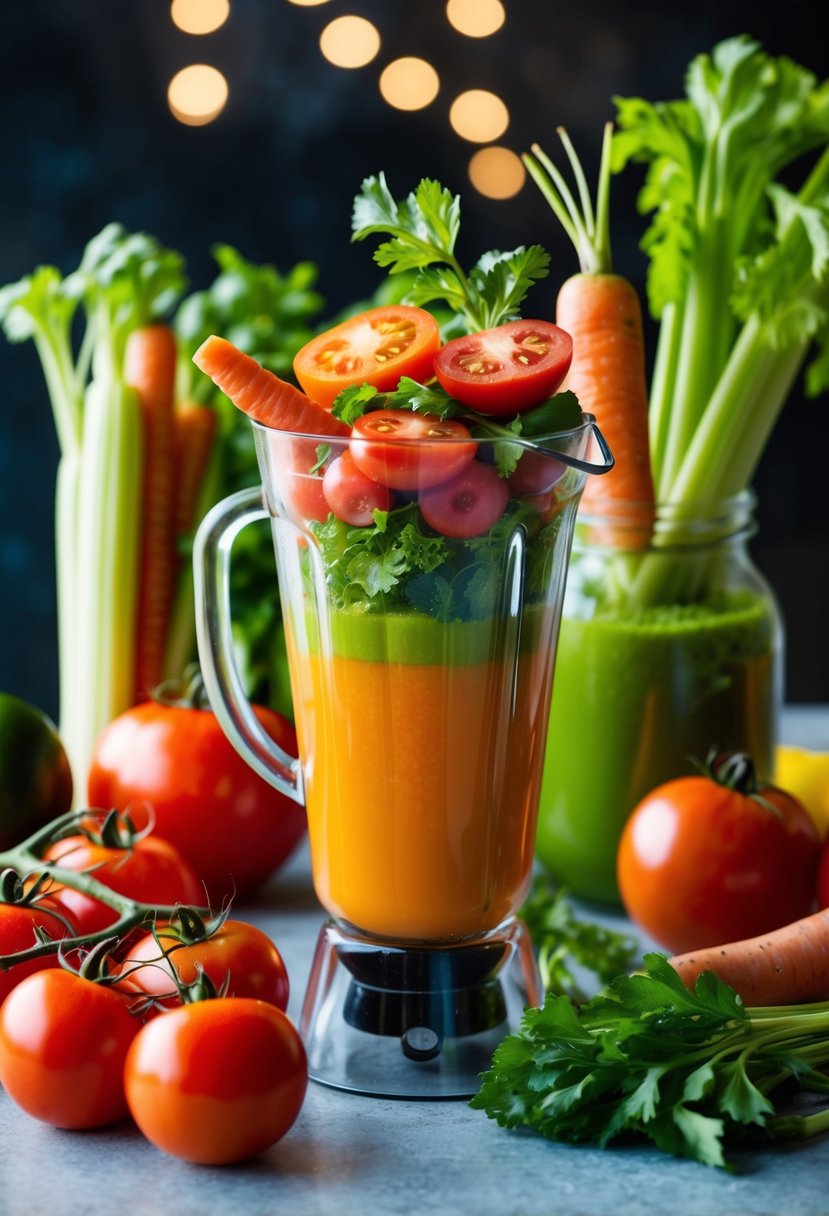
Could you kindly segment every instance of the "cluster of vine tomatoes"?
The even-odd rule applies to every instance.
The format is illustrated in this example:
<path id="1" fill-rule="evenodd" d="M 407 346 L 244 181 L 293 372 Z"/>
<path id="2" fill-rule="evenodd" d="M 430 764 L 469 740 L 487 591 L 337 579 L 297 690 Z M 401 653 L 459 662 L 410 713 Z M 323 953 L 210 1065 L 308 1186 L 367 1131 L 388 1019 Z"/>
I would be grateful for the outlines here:
<path id="1" fill-rule="evenodd" d="M 437 321 L 427 310 L 406 305 L 372 308 L 320 334 L 299 351 L 294 362 L 295 375 L 309 399 L 329 410 L 342 390 L 366 383 L 381 392 L 394 391 L 404 376 L 420 383 L 434 379 L 453 399 L 483 418 L 510 418 L 546 400 L 559 389 L 573 359 L 571 336 L 548 321 L 517 320 L 442 343 Z M 510 497 L 520 493 L 541 494 L 551 489 L 564 470 L 555 460 L 546 460 L 529 487 L 510 485 L 491 464 L 482 459 L 467 420 L 396 408 L 373 409 L 354 420 L 349 444 L 327 466 L 322 477 L 307 480 L 301 510 L 310 518 L 324 521 L 330 512 L 353 527 L 372 525 L 375 510 L 388 511 L 402 498 L 416 497 L 424 520 L 434 531 L 452 538 L 469 538 L 484 533 L 504 514 Z"/>
<path id="2" fill-rule="evenodd" d="M 201 886 L 190 864 L 169 842 L 150 834 L 121 849 L 81 832 L 54 841 L 44 852 L 44 877 L 25 880 L 9 875 L 0 905 L 0 955 L 8 968 L 0 973 L 0 1082 L 14 1103 L 38 1119 L 65 1129 L 97 1128 L 130 1115 L 147 1139 L 164 1152 L 196 1163 L 225 1164 L 252 1157 L 280 1139 L 297 1120 L 307 1086 L 307 1062 L 301 1038 L 286 1012 L 290 986 L 284 961 L 271 939 L 254 925 L 222 915 L 203 915 L 192 905 L 204 901 Z M 62 958 L 54 950 L 18 964 L 9 958 L 46 937 L 63 945 Z M 67 870 L 85 871 L 86 891 L 68 886 Z M 98 900 L 95 882 L 112 894 Z"/>

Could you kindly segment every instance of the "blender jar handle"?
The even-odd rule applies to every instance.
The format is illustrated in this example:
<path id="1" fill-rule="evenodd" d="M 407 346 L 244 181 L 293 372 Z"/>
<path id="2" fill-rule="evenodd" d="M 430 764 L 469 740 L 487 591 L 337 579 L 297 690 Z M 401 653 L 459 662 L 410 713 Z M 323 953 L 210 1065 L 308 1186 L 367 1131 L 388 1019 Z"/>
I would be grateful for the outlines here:
<path id="1" fill-rule="evenodd" d="M 197 643 L 202 674 L 212 708 L 230 742 L 256 773 L 282 793 L 302 805 L 304 801 L 302 774 L 298 760 L 282 749 L 267 733 L 255 714 L 245 692 L 234 658 L 230 597 L 230 560 L 233 543 L 241 530 L 250 523 L 270 518 L 258 487 L 235 493 L 215 505 L 202 520 L 195 537 L 193 554 Z"/>

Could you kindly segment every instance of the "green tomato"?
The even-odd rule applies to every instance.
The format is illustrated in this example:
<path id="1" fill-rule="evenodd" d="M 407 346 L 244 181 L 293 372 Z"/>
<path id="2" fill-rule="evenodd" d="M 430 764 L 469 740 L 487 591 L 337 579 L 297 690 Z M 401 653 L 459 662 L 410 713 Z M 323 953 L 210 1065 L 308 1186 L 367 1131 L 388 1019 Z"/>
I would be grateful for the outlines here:
<path id="1" fill-rule="evenodd" d="M 37 829 L 72 808 L 73 785 L 69 762 L 56 726 L 44 712 L 17 696 L 0 692 L 0 849 L 6 849 L 20 842 Z"/>

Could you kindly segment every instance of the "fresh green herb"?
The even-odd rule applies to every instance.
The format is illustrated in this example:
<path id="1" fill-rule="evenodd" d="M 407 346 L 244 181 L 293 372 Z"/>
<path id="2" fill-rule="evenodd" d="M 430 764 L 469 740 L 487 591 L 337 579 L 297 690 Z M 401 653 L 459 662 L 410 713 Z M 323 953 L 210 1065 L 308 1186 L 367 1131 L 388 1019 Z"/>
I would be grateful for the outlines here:
<path id="1" fill-rule="evenodd" d="M 815 395 L 829 387 L 829 85 L 785 57 L 773 58 L 746 36 L 721 41 L 710 55 L 698 55 L 687 70 L 685 99 L 656 105 L 639 98 L 616 99 L 619 129 L 614 137 L 614 171 L 635 160 L 648 166 L 639 209 L 654 216 L 642 243 L 650 258 L 648 289 L 650 308 L 661 324 L 650 396 L 652 466 L 659 499 L 675 502 L 723 499 L 748 485 L 778 416 L 814 342 L 824 350 L 808 370 L 807 389 Z M 823 150 L 799 191 L 785 188 L 779 180 L 785 169 L 790 188 L 793 164 L 815 149 Z"/>
<path id="2" fill-rule="evenodd" d="M 87 244 L 78 269 L 64 278 L 56 267 L 44 266 L 0 291 L 0 321 L 10 342 L 33 340 L 41 362 L 60 446 L 56 491 L 56 539 L 60 694 L 59 729 L 72 765 L 76 788 L 83 789 L 94 742 L 105 725 L 132 703 L 134 691 L 135 633 L 137 605 L 142 432 L 137 394 L 125 384 L 123 361 L 128 332 L 165 316 L 185 287 L 183 259 L 146 233 L 131 233 L 113 222 Z"/>
<path id="3" fill-rule="evenodd" d="M 767 1008 L 745 1008 L 737 994 L 710 972 L 700 977 L 692 994 L 663 955 L 647 954 L 644 974 L 618 976 L 604 991 L 579 1008 L 566 996 L 549 995 L 541 1009 L 527 1009 L 520 1031 L 501 1042 L 471 1104 L 505 1127 L 526 1127 L 552 1140 L 606 1144 L 630 1133 L 647 1137 L 664 1151 L 715 1166 L 726 1166 L 725 1142 L 749 1134 L 804 1138 L 829 1129 L 829 1107 L 807 1115 L 777 1113 L 772 1098 L 784 1081 L 792 1081 L 804 1091 L 829 1092 L 829 1082 L 820 1068 L 829 1061 L 829 1003 Z"/>
<path id="4" fill-rule="evenodd" d="M 530 893 L 520 913 L 528 929 L 537 954 L 545 994 L 567 995 L 576 1002 L 587 1000 L 583 984 L 589 982 L 604 985 L 630 968 L 639 951 L 638 940 L 633 936 L 576 916 L 567 890 L 556 885 L 549 876 L 540 874 L 535 876 Z"/>
<path id="5" fill-rule="evenodd" d="M 510 252 L 486 252 L 467 275 L 454 252 L 460 225 L 460 199 L 432 179 L 424 179 L 402 202 L 395 202 L 382 173 L 365 179 L 360 194 L 355 198 L 352 219 L 353 240 L 361 241 L 374 234 L 390 237 L 375 250 L 374 259 L 392 275 L 418 271 L 406 297 L 410 303 L 423 306 L 442 301 L 469 331 L 488 329 L 519 316 L 519 308 L 533 283 L 549 274 L 549 254 L 538 245 L 518 248 Z"/>

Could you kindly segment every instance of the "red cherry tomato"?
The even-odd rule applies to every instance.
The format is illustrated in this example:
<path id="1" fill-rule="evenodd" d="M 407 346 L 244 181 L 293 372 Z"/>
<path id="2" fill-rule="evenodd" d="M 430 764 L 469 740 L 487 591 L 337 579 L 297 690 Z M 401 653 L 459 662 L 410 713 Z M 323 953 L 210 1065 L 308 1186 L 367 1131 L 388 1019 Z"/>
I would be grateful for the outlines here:
<path id="1" fill-rule="evenodd" d="M 226 919 L 215 932 L 201 940 L 184 943 L 169 929 L 158 930 L 158 943 L 151 933 L 144 936 L 129 950 L 123 962 L 122 971 L 129 989 L 155 997 L 170 1007 L 180 1004 L 178 996 L 171 996 L 175 991 L 175 978 L 185 985 L 195 981 L 201 969 L 219 991 L 228 980 L 227 996 L 254 998 L 273 1004 L 285 1011 L 289 1000 L 289 981 L 284 962 L 277 948 L 267 935 L 253 925 L 242 921 Z M 162 958 L 159 942 L 168 956 Z"/>
<path id="2" fill-rule="evenodd" d="M 140 838 L 130 847 L 108 847 L 80 834 L 61 839 L 48 847 L 43 859 L 71 871 L 88 871 L 105 886 L 133 900 L 154 905 L 177 904 L 204 906 L 209 898 L 192 866 L 170 842 L 155 835 Z M 96 932 L 118 919 L 118 911 L 82 892 L 63 886 L 55 888 L 55 897 L 69 912 L 83 934 Z"/>
<path id="3" fill-rule="evenodd" d="M 454 419 L 443 420 L 431 415 L 396 409 L 384 409 L 362 415 L 353 424 L 350 450 L 355 464 L 369 478 L 391 488 L 402 490 L 424 489 L 450 480 L 474 458 L 477 448 L 467 427 Z"/>
<path id="4" fill-rule="evenodd" d="M 254 1156 L 285 1136 L 300 1112 L 307 1085 L 307 1063 L 303 1044 L 291 1021 L 278 1007 L 263 1001 L 230 997 L 194 1003 L 170 1011 L 148 1022 L 133 1041 L 124 1066 L 124 1083 L 129 1110 L 142 1133 L 162 1151 L 190 1162 L 215 1165 L 235 1163 Z"/>
<path id="5" fill-rule="evenodd" d="M 434 373 L 442 387 L 450 396 L 482 413 L 498 416 L 514 415 L 541 403 L 556 392 L 568 372 L 572 358 L 573 346 L 570 334 L 546 321 L 516 320 L 489 330 L 480 331 L 451 340 L 440 349 L 434 359 Z"/>
<path id="6" fill-rule="evenodd" d="M 818 869 L 817 890 L 817 896 L 819 909 L 829 907 L 829 837 L 827 837 L 823 845 Z"/>
<path id="7" fill-rule="evenodd" d="M 294 372 L 305 393 L 318 404 L 329 409 L 338 394 L 350 385 L 368 383 L 383 391 L 395 390 L 402 375 L 420 381 L 431 377 L 433 357 L 440 343 L 439 327 L 434 317 L 423 309 L 402 304 L 373 308 L 348 319 L 314 338 L 299 350 L 294 360 Z"/>
<path id="8" fill-rule="evenodd" d="M 44 930 L 53 940 L 75 935 L 78 931 L 76 922 L 69 911 L 56 898 L 44 896 L 31 903 L 21 902 L 0 902 L 0 956 L 12 955 L 35 946 L 37 942 L 35 929 Z M 0 970 L 0 1005 L 4 1001 L 9 992 L 28 976 L 42 970 L 59 966 L 55 953 L 17 964 L 6 970 Z"/>
<path id="9" fill-rule="evenodd" d="M 373 512 L 377 510 L 388 511 L 393 504 L 393 496 L 388 487 L 370 479 L 356 465 L 349 450 L 344 452 L 330 464 L 323 479 L 323 493 L 328 507 L 341 520 L 355 527 L 364 527 L 373 523 Z"/>
<path id="10" fill-rule="evenodd" d="M 468 538 L 483 534 L 504 515 L 509 499 L 509 491 L 506 481 L 498 475 L 493 467 L 474 460 L 450 481 L 421 493 L 419 500 L 420 510 L 427 523 L 436 531 L 446 536 L 456 538 Z"/>
<path id="11" fill-rule="evenodd" d="M 129 1047 L 140 1028 L 139 1020 L 130 1013 L 127 1001 L 116 991 L 59 968 L 30 975 L 13 990 L 0 1008 L 0 1083 L 16 1104 L 36 1118 L 57 1127 L 75 1129 L 102 1127 L 128 1114 L 123 1085 L 123 1068 Z"/>
<path id="12" fill-rule="evenodd" d="M 88 781 L 88 797 L 93 806 L 124 808 L 144 802 L 152 807 L 157 835 L 169 841 L 187 858 L 198 875 L 213 907 L 226 897 L 242 898 L 264 882 L 289 856 L 306 831 L 305 810 L 259 777 L 233 749 L 212 711 L 152 701 L 126 711 L 107 726 L 96 743 Z M 296 735 L 288 719 L 262 706 L 254 711 L 268 733 L 291 755 L 297 755 Z M 199 903 L 206 902 L 204 888 Z"/>
<path id="13" fill-rule="evenodd" d="M 683 777 L 659 786 L 636 806 L 624 829 L 618 850 L 617 871 L 621 899 L 629 915 L 656 943 L 676 954 L 760 935 L 800 918 L 812 912 L 820 847 L 819 835 L 809 815 L 795 798 L 771 786 L 753 787 L 753 767 L 747 783 L 724 784 L 727 773 L 746 757 L 726 757 L 717 762 L 711 775 Z"/>

